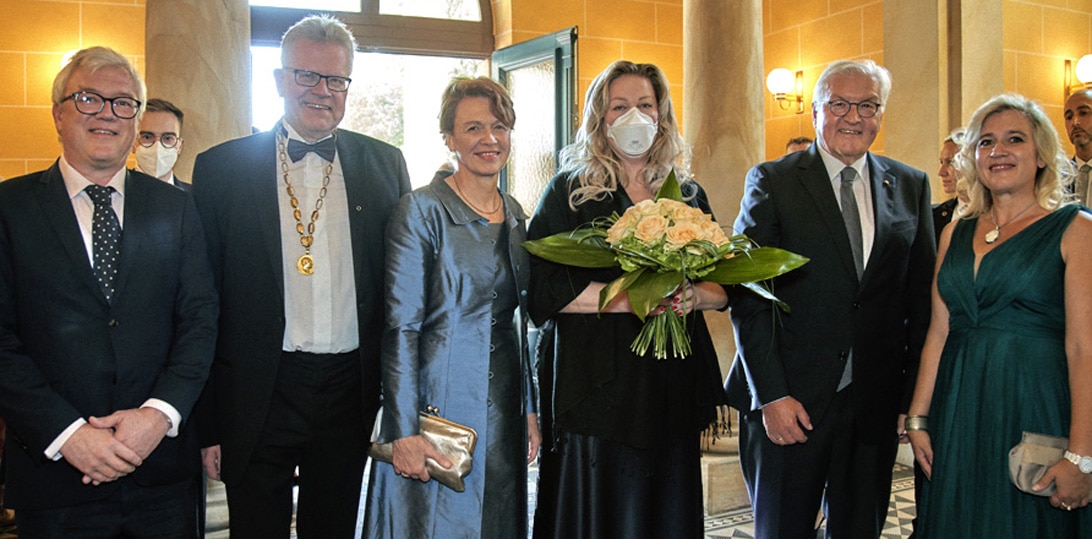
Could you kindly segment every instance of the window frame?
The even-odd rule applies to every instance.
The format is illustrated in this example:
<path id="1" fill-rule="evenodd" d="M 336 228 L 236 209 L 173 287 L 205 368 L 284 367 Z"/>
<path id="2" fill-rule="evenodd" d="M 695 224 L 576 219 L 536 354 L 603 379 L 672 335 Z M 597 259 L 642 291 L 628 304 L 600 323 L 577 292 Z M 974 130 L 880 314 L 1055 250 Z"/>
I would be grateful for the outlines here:
<path id="1" fill-rule="evenodd" d="M 250 6 L 251 45 L 278 46 L 285 31 L 301 19 L 312 14 L 331 13 L 348 26 L 356 39 L 359 51 L 482 59 L 489 59 L 494 50 L 493 21 L 490 0 L 478 0 L 482 21 L 466 21 L 379 14 L 379 0 L 362 0 L 360 13 L 261 6 Z"/>

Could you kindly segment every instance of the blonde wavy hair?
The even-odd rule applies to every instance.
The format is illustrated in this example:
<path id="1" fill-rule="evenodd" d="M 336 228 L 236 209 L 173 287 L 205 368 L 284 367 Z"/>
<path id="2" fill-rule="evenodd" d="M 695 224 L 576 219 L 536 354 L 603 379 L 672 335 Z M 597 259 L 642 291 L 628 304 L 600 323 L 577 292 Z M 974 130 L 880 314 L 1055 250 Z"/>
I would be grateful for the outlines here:
<path id="1" fill-rule="evenodd" d="M 976 165 L 976 151 L 982 136 L 983 125 L 988 118 L 997 113 L 1008 110 L 1019 112 L 1029 120 L 1032 130 L 1031 136 L 1035 146 L 1037 159 L 1047 164 L 1037 170 L 1034 191 L 1038 204 L 1045 209 L 1052 210 L 1070 202 L 1072 198 L 1067 189 L 1075 178 L 1076 170 L 1065 153 L 1056 130 L 1042 108 L 1035 102 L 1019 94 L 1001 94 L 990 99 L 974 112 L 965 130 L 961 146 L 955 160 L 955 166 L 962 175 L 962 181 L 967 189 L 969 201 L 964 218 L 973 218 L 991 210 L 993 205 L 992 194 L 980 181 Z"/>
<path id="2" fill-rule="evenodd" d="M 648 79 L 653 87 L 658 107 L 657 132 L 649 152 L 643 179 L 653 193 L 657 192 L 670 171 L 674 169 L 681 185 L 693 180 L 690 170 L 690 147 L 683 140 L 679 132 L 667 81 L 661 69 L 652 64 L 636 64 L 630 61 L 620 60 L 613 63 L 593 80 L 586 94 L 582 123 L 571 144 L 560 151 L 560 171 L 570 173 L 575 186 L 568 197 L 571 209 L 590 200 L 602 200 L 612 195 L 620 186 L 621 161 L 611 147 L 605 131 L 605 116 L 609 108 L 609 87 L 613 81 L 624 75 L 637 75 Z M 684 193 L 690 191 L 684 187 Z"/>

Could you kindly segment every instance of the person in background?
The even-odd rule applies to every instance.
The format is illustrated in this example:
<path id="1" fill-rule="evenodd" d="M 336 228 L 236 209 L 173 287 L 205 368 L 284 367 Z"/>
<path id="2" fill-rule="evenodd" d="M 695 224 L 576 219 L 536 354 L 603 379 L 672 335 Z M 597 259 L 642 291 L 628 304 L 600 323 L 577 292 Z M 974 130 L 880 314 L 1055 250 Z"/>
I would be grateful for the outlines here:
<path id="1" fill-rule="evenodd" d="M 600 312 L 597 299 L 605 285 L 622 274 L 619 268 L 597 270 L 561 265 L 532 256 L 530 310 L 533 322 L 541 327 L 539 375 L 546 449 L 542 455 L 534 535 L 539 538 L 604 537 L 702 537 L 704 533 L 699 440 L 701 431 L 717 420 L 717 407 L 726 403 L 718 363 L 701 310 L 723 308 L 728 300 L 722 286 L 700 281 L 674 292 L 666 301 L 687 315 L 686 326 L 691 333 L 693 354 L 682 359 L 657 360 L 651 352 L 639 357 L 629 347 L 643 326 L 623 292 Z M 535 239 L 573 230 L 652 198 L 673 168 L 689 204 L 711 214 L 706 194 L 690 175 L 687 148 L 680 135 L 666 78 L 658 66 L 621 60 L 612 64 L 595 78 L 586 93 L 583 122 L 573 143 L 561 152 L 561 172 L 552 179 L 529 225 L 528 237 Z"/>
<path id="2" fill-rule="evenodd" d="M 476 537 L 527 537 L 527 465 L 536 458 L 540 442 L 533 371 L 527 348 L 526 295 L 530 260 L 521 244 L 526 238 L 526 215 L 516 199 L 497 190 L 500 171 L 507 163 L 516 114 L 504 87 L 485 77 L 454 79 L 443 92 L 439 129 L 455 160 L 453 171 L 441 170 L 430 184 L 402 198 L 387 229 L 386 324 L 382 348 L 383 408 L 380 443 L 393 442 L 393 464 L 373 462 L 364 537 L 448 537 L 454 531 Z M 458 493 L 431 480 L 425 465 L 426 458 L 451 465 L 419 432 L 417 413 L 429 406 L 437 407 L 444 418 L 475 428 L 479 438 L 465 492 Z"/>
<path id="3" fill-rule="evenodd" d="M 963 133 L 963 128 L 956 128 L 944 140 L 940 151 L 938 176 L 941 177 L 943 193 L 951 197 L 941 203 L 935 204 L 932 208 L 936 240 L 938 244 L 942 231 L 947 224 L 957 219 L 961 214 L 958 209 L 966 206 L 966 193 L 960 195 L 958 186 L 959 174 L 954 163 L 954 159 L 959 150 Z"/>
<path id="4" fill-rule="evenodd" d="M 1068 204 L 1064 186 L 1074 172 L 1052 124 L 1038 105 L 1023 96 L 1009 94 L 991 98 L 971 116 L 957 164 L 969 189 L 968 214 L 943 231 L 932 293 L 933 310 L 907 426 L 915 457 L 929 479 L 919 502 L 918 535 L 922 537 L 1015 537 L 1086 538 L 1092 536 L 1092 510 L 1086 509 L 1092 482 L 1092 331 L 1092 238 L 1092 215 L 1075 204 Z M 1040 490 L 1054 482 L 1058 490 L 1048 498 L 1020 492 L 1008 479 L 1008 453 L 1025 431 L 1068 438 L 1067 452 L 1034 487 Z"/>
<path id="5" fill-rule="evenodd" d="M 827 537 L 880 537 L 888 512 L 892 472 L 901 430 L 900 416 L 908 405 L 914 370 L 929 319 L 929 286 L 935 255 L 928 177 L 923 172 L 869 151 L 880 129 L 892 84 L 887 70 L 871 61 L 841 61 L 828 65 L 815 84 L 812 115 L 818 140 L 810 149 L 750 169 L 734 230 L 762 245 L 789 250 L 811 259 L 805 266 L 774 281 L 774 292 L 792 311 L 775 313 L 770 302 L 751 294 L 733 295 L 730 311 L 739 350 L 727 381 L 728 398 L 741 415 L 740 446 L 741 465 L 755 516 L 756 537 L 815 538 L 817 511 L 825 511 Z"/>
<path id="6" fill-rule="evenodd" d="M 354 537 L 369 434 L 380 402 L 379 344 L 383 322 L 384 227 L 398 199 L 410 189 L 403 154 L 392 145 L 337 127 L 343 118 L 356 44 L 343 23 L 328 16 L 309 16 L 292 26 L 282 38 L 281 65 L 273 77 L 284 103 L 284 118 L 270 131 L 224 143 L 198 155 L 194 170 L 194 197 L 206 227 L 210 256 L 223 307 L 216 356 L 200 419 L 203 425 L 217 425 L 214 443 L 203 450 L 207 474 L 226 483 L 232 538 L 288 537 L 292 523 L 294 471 L 299 468 L 296 531 L 301 538 L 336 539 Z"/>
<path id="7" fill-rule="evenodd" d="M 14 509 L 19 535 L 26 538 L 115 537 L 193 538 L 197 535 L 193 489 L 200 467 L 195 430 L 188 418 L 207 378 L 216 342 L 217 298 L 201 223 L 191 197 L 151 176 L 124 168 L 138 130 L 145 90 L 138 72 L 123 55 L 101 46 L 78 51 L 53 81 L 52 114 L 63 152 L 51 168 L 0 183 L 0 413 L 7 423 L 8 439 L 5 448 L 7 504 Z"/>
<path id="8" fill-rule="evenodd" d="M 1067 187 L 1081 204 L 1088 205 L 1092 194 L 1089 179 L 1092 168 L 1092 118 L 1092 89 L 1082 89 L 1069 96 L 1064 104 L 1064 119 L 1068 137 L 1070 141 L 1074 146 L 1075 152 L 1072 161 L 1078 171 L 1072 185 Z"/>
<path id="9" fill-rule="evenodd" d="M 173 104 L 163 99 L 152 98 L 146 103 L 139 129 L 137 141 L 133 148 L 137 164 L 137 170 L 158 178 L 188 192 L 191 185 L 182 181 L 174 174 L 174 167 L 183 147 L 183 139 L 181 135 L 184 117 L 183 112 Z"/>
<path id="10" fill-rule="evenodd" d="M 805 151 L 810 148 L 814 140 L 805 136 L 791 138 L 786 145 L 786 155 L 800 151 Z"/>

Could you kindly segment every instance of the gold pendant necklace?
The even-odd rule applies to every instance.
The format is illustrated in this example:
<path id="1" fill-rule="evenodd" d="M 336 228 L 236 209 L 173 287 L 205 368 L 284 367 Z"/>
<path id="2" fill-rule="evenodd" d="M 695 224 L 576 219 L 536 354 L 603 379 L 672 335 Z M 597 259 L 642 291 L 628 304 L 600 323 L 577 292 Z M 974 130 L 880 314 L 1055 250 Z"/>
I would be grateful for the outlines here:
<path id="1" fill-rule="evenodd" d="M 994 225 L 994 229 L 986 232 L 984 238 L 986 244 L 992 244 L 999 239 L 1002 227 L 1014 221 L 1036 204 L 1038 201 L 1034 201 L 1003 224 L 998 225 L 994 217 L 995 210 L 992 206 L 989 214 L 990 222 Z"/>
<path id="2" fill-rule="evenodd" d="M 496 199 L 496 203 L 493 209 L 489 211 L 482 210 L 472 203 L 468 197 L 462 192 L 457 179 L 452 176 L 452 182 L 455 186 L 456 190 L 462 199 L 473 209 L 479 214 L 487 217 L 496 213 L 501 207 L 502 200 L 498 193 Z"/>
<path id="3" fill-rule="evenodd" d="M 290 201 L 296 223 L 296 229 L 300 237 L 300 242 L 306 252 L 298 258 L 296 264 L 298 272 L 302 275 L 309 276 L 314 273 L 314 260 L 309 251 L 312 244 L 320 209 L 322 208 L 324 199 L 327 193 L 333 166 L 332 161 L 327 163 L 319 195 L 316 200 L 314 209 L 311 213 L 309 222 L 305 227 L 302 221 L 302 214 L 294 188 L 289 178 L 287 157 L 285 141 L 279 137 L 278 146 L 278 152 L 283 178 Z"/>

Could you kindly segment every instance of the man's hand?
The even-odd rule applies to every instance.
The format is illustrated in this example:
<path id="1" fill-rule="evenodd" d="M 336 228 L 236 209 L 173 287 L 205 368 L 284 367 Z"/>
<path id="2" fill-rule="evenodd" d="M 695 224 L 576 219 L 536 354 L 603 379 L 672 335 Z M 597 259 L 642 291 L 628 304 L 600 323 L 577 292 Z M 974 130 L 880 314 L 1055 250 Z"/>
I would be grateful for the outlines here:
<path id="1" fill-rule="evenodd" d="M 527 414 L 528 434 L 528 449 L 527 460 L 528 464 L 532 463 L 537 458 L 541 445 L 542 440 L 538 422 L 537 414 Z"/>
<path id="2" fill-rule="evenodd" d="M 204 467 L 205 472 L 208 478 L 217 480 L 221 480 L 221 445 L 216 445 L 201 449 L 202 462 Z"/>
<path id="3" fill-rule="evenodd" d="M 809 416 L 800 402 L 791 397 L 786 397 L 770 403 L 762 408 L 763 420 L 767 435 L 771 441 L 777 445 L 788 445 L 806 442 L 808 438 L 804 430 L 812 430 Z"/>
<path id="4" fill-rule="evenodd" d="M 84 474 L 83 483 L 96 485 L 116 480 L 134 471 L 143 461 L 142 457 L 126 445 L 115 438 L 110 430 L 95 427 L 89 424 L 78 428 L 61 448 L 60 452 L 64 459 Z"/>
<path id="5" fill-rule="evenodd" d="M 169 429 L 168 419 L 164 413 L 154 408 L 147 407 L 135 409 L 121 410 L 102 418 L 91 417 L 87 420 L 92 427 L 103 429 L 113 429 L 115 438 L 138 454 L 141 459 L 146 459 L 156 448 L 166 435 Z"/>

